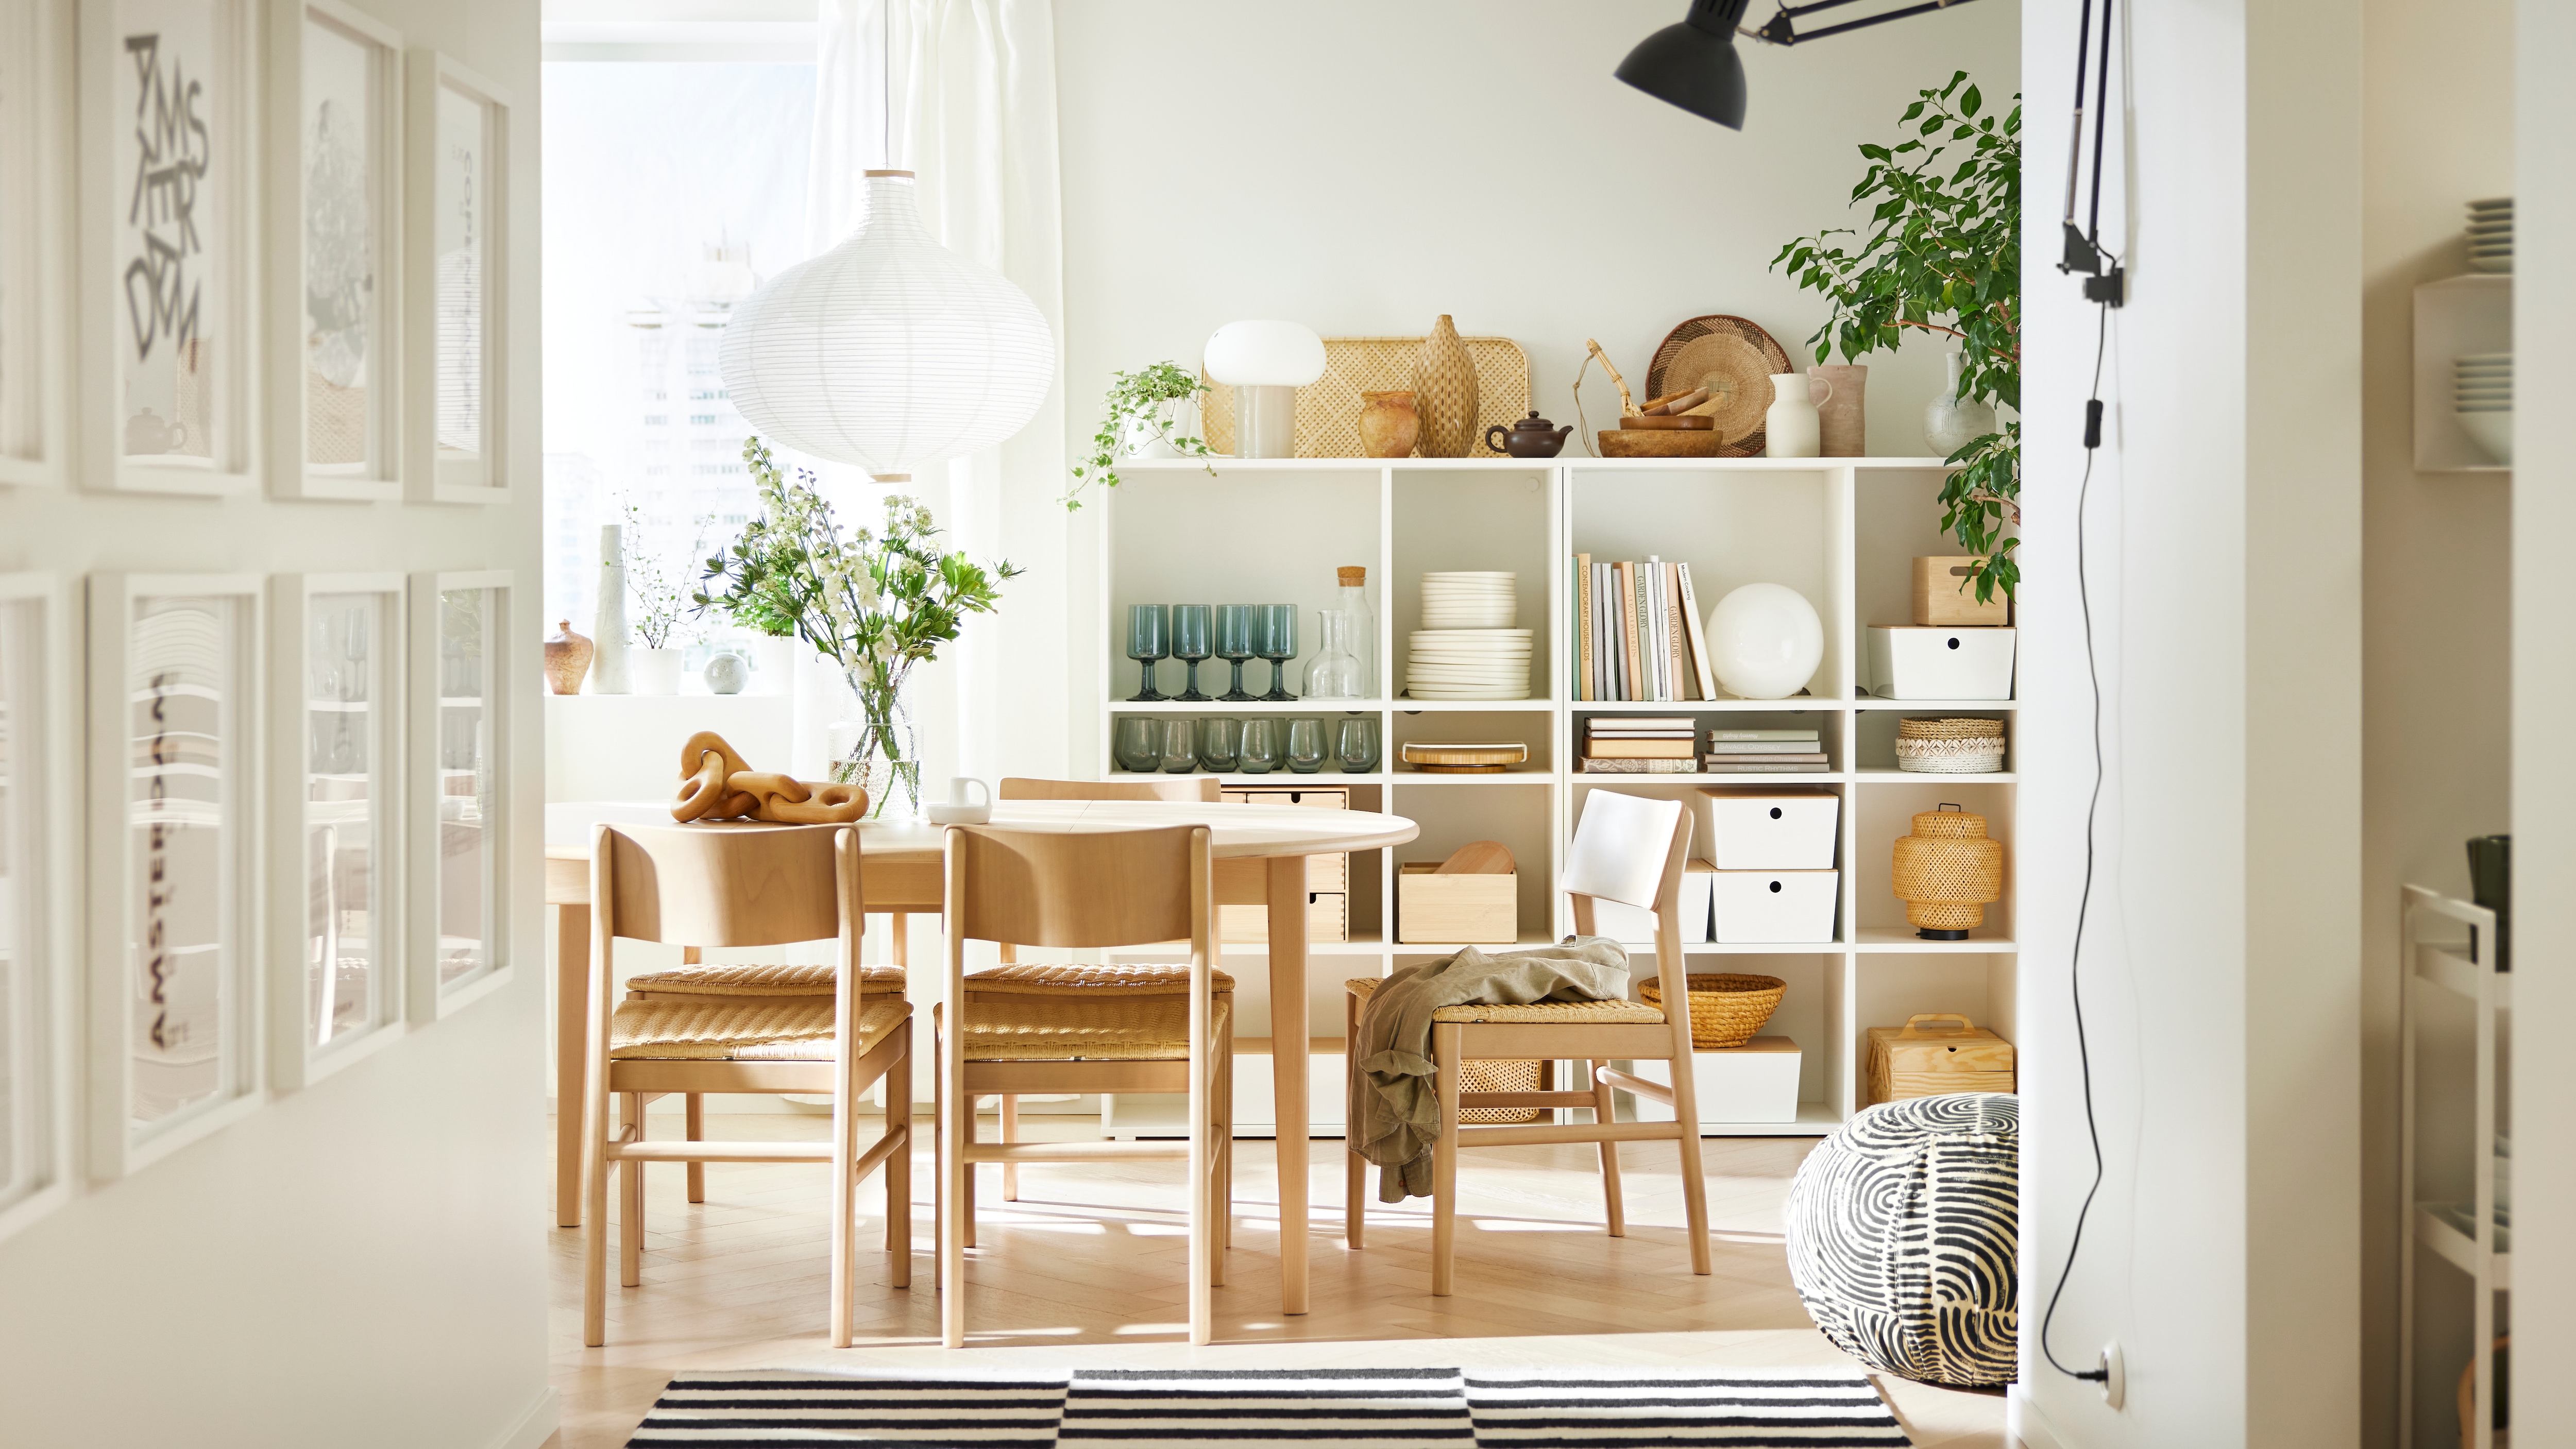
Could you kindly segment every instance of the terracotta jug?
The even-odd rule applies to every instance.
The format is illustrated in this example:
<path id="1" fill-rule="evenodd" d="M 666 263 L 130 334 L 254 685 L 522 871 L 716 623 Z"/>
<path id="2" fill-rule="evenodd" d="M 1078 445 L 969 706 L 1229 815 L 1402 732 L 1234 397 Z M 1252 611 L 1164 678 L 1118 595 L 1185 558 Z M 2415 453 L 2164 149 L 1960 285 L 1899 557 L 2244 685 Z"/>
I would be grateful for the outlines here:
<path id="1" fill-rule="evenodd" d="M 1478 384 L 1474 363 L 1449 314 L 1442 314 L 1425 340 L 1416 360 L 1413 390 L 1416 394 L 1416 410 L 1423 421 L 1418 446 L 1423 457 L 1466 457 L 1480 441 L 1476 425 L 1479 412 Z"/>
<path id="2" fill-rule="evenodd" d="M 1416 397 L 1410 390 L 1363 391 L 1364 406 L 1357 422 L 1364 455 L 1373 458 L 1403 458 L 1412 454 L 1423 426 L 1415 407 Z"/>
<path id="3" fill-rule="evenodd" d="M 568 620 L 559 621 L 559 631 L 543 643 L 545 668 L 552 692 L 559 695 L 578 694 L 592 661 L 595 647 L 590 639 L 573 631 Z"/>

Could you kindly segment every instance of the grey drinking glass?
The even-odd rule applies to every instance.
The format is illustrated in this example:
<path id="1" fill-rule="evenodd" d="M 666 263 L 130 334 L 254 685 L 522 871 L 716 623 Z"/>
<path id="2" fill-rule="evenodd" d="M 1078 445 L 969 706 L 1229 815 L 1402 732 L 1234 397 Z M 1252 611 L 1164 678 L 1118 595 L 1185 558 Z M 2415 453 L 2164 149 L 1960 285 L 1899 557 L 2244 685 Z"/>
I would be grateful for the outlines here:
<path id="1" fill-rule="evenodd" d="M 1150 702 L 1166 699 L 1155 687 L 1155 664 L 1170 653 L 1167 612 L 1164 605 L 1132 605 L 1128 611 L 1126 655 L 1141 666 L 1141 693 L 1131 697 L 1130 702 Z"/>
<path id="2" fill-rule="evenodd" d="M 1294 605 L 1274 604 L 1258 606 L 1262 617 L 1256 653 L 1274 666 L 1271 691 L 1259 697 L 1264 701 L 1277 702 L 1293 701 L 1298 697 L 1284 688 L 1284 665 L 1297 654 L 1299 609 Z"/>
<path id="3" fill-rule="evenodd" d="M 1194 724 L 1188 720 L 1172 720 L 1164 723 L 1162 739 L 1161 764 L 1163 772 L 1181 774 L 1194 772 L 1197 767 Z"/>
<path id="4" fill-rule="evenodd" d="M 1132 772 L 1155 772 L 1161 768 L 1160 743 L 1156 720 L 1143 716 L 1125 716 L 1117 721 L 1114 743 L 1114 756 L 1120 768 Z"/>
<path id="5" fill-rule="evenodd" d="M 1341 721 L 1338 727 L 1336 751 L 1343 773 L 1368 774 L 1377 767 L 1379 756 L 1377 720 L 1365 718 L 1352 718 Z"/>
<path id="6" fill-rule="evenodd" d="M 1236 772 L 1241 748 L 1242 722 L 1236 719 L 1216 718 L 1199 722 L 1199 761 L 1208 770 L 1222 775 Z"/>
<path id="7" fill-rule="evenodd" d="M 1319 772 L 1326 757 L 1325 728 L 1321 719 L 1301 718 L 1288 723 L 1286 758 L 1288 766 L 1293 773 L 1308 774 Z"/>
<path id="8" fill-rule="evenodd" d="M 1219 699 L 1230 702 L 1249 702 L 1258 698 L 1243 688 L 1243 665 L 1255 656 L 1258 631 L 1256 619 L 1259 606 L 1232 605 L 1218 607 L 1215 614 L 1213 651 L 1214 656 L 1232 665 L 1232 685 Z"/>
<path id="9" fill-rule="evenodd" d="M 1245 775 L 1259 775 L 1275 771 L 1282 764 L 1284 747 L 1283 732 L 1279 719 L 1255 718 L 1243 721 L 1243 730 L 1239 756 L 1239 769 Z"/>
<path id="10" fill-rule="evenodd" d="M 1176 699 L 1189 702 L 1206 702 L 1210 697 L 1200 692 L 1196 682 L 1196 670 L 1199 663 L 1211 656 L 1211 605 L 1172 605 L 1171 610 L 1171 657 L 1184 661 L 1187 667 L 1186 688 Z"/>

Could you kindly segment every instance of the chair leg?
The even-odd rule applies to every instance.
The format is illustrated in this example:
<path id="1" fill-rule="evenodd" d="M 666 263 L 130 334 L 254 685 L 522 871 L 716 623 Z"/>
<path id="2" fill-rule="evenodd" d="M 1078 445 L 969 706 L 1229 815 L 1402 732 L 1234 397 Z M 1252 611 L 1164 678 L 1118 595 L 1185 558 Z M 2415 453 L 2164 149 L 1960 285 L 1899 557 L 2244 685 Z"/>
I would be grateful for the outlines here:
<path id="1" fill-rule="evenodd" d="M 1432 1295 L 1449 1297 L 1454 1291 L 1454 1264 L 1457 1163 L 1463 1040 L 1463 1028 L 1457 1023 L 1434 1024 L 1434 1050 L 1441 1126 L 1434 1147 L 1434 1219 Z"/>
<path id="2" fill-rule="evenodd" d="M 902 1134 L 902 1145 L 889 1154 L 884 1163 L 886 1202 L 886 1247 L 892 1258 L 889 1279 L 891 1288 L 909 1289 L 911 1272 L 912 1069 L 912 1026 L 907 1020 L 897 1027 L 901 1046 L 885 1077 L 886 1132 Z"/>
<path id="3" fill-rule="evenodd" d="M 640 1262 L 645 1226 L 643 1161 L 627 1158 L 620 1163 L 622 1193 L 620 1230 L 621 1284 L 627 1287 L 640 1287 Z M 635 1127 L 635 1141 L 644 1140 L 644 1096 L 636 1093 L 621 1094 L 623 1124 Z"/>
<path id="4" fill-rule="evenodd" d="M 859 1043 L 853 1039 L 841 1040 L 834 1065 L 836 1074 L 830 1165 L 833 1178 L 829 1199 L 832 1218 L 828 1241 L 830 1283 L 828 1294 L 829 1339 L 831 1348 L 848 1348 L 853 1340 L 855 1287 L 856 1095 L 854 1066 L 859 1054 Z"/>
<path id="5" fill-rule="evenodd" d="M 972 1249 L 978 1246 L 976 1227 L 977 1211 L 976 1205 L 979 1165 L 969 1161 L 964 1164 L 961 1177 L 962 1247 Z M 980 1127 L 975 1094 L 968 1092 L 959 1097 L 962 1142 L 970 1144 L 980 1141 Z"/>
<path id="6" fill-rule="evenodd" d="M 1686 1208 L 1686 1223 L 1694 1275 L 1708 1275 L 1713 1272 L 1702 1153 L 1701 1120 L 1696 1103 L 1696 1078 L 1694 1061 L 1687 1053 L 1690 1047 L 1686 1039 L 1680 1046 L 1684 1053 L 1670 1063 L 1676 1121 L 1679 1126 L 1680 1168 Z"/>
<path id="7" fill-rule="evenodd" d="M 1626 1237 L 1618 1143 L 1606 1140 L 1598 1143 L 1609 1236 Z M 1607 1125 L 1615 1120 L 1613 1090 L 1599 1073 L 1610 1064 L 1603 1060 L 1594 1060 L 1589 1063 L 1596 1123 Z"/>
<path id="8" fill-rule="evenodd" d="M 965 1158 L 965 1146 L 973 1118 L 973 1097 L 952 1077 L 956 1065 L 947 1054 L 957 1049 L 953 1043 L 943 1042 L 940 1069 L 941 1090 L 939 1132 L 942 1149 L 939 1254 L 942 1295 L 940 1307 L 942 1344 L 950 1348 L 963 1347 L 965 1329 L 963 1268 L 967 1227 L 966 1184 L 972 1168 Z"/>
<path id="9" fill-rule="evenodd" d="M 598 1110 L 596 1130 L 584 1131 L 581 1180 L 584 1199 L 581 1227 L 584 1235 L 584 1345 L 592 1347 L 604 1346 L 606 1255 L 609 1229 L 607 1203 L 611 1164 L 605 1155 L 608 1116 L 602 1103 Z"/>
<path id="10" fill-rule="evenodd" d="M 1017 1142 L 1019 1121 L 1017 1094 L 1004 1093 L 999 1098 L 1000 1131 L 1001 1141 L 1007 1144 Z M 1020 1196 L 1016 1164 L 1005 1162 L 1001 1169 L 1003 1201 L 1017 1201 Z"/>
<path id="11" fill-rule="evenodd" d="M 686 1140 L 693 1142 L 704 1140 L 703 1093 L 685 1093 L 684 1134 Z M 687 1178 L 687 1200 L 695 1205 L 705 1203 L 705 1166 L 703 1162 L 691 1161 L 686 1164 Z"/>
<path id="12" fill-rule="evenodd" d="M 1346 1244 L 1350 1250 L 1363 1250 L 1365 1234 L 1365 1194 L 1366 1162 L 1359 1152 L 1357 1119 L 1358 1107 L 1346 1056 L 1345 1085 L 1345 1198 Z M 1358 1038 L 1358 998 L 1345 991 L 1346 1052 L 1355 1051 Z"/>
<path id="13" fill-rule="evenodd" d="M 1227 1251 L 1229 1247 L 1230 1201 L 1225 1182 L 1225 1158 L 1230 1137 L 1228 1087 L 1231 1072 L 1230 1042 L 1219 1042 L 1213 1051 L 1214 1067 L 1209 1087 L 1205 1120 L 1209 1141 L 1202 1171 L 1193 1176 L 1193 1188 L 1207 1212 L 1211 1242 L 1209 1280 L 1212 1287 L 1224 1286 Z"/>
<path id="14" fill-rule="evenodd" d="M 1229 1034 L 1223 1048 L 1223 1069 L 1219 1079 L 1221 1124 L 1223 1129 L 1219 1137 L 1220 1204 L 1222 1208 L 1218 1246 L 1221 1255 L 1231 1249 L 1232 1213 L 1232 1173 L 1234 1153 L 1234 1091 L 1235 1057 L 1229 1022 Z M 1222 1274 L 1223 1259 L 1220 1255 L 1219 1268 Z M 1221 1275 L 1217 1280 L 1220 1285 L 1224 1282 Z"/>
<path id="15" fill-rule="evenodd" d="M 947 1225 L 947 1130 L 945 1050 L 945 1040 L 934 1021 L 933 1046 L 934 1117 L 932 1134 L 933 1246 L 934 1292 L 943 1292 L 945 1288 Z"/>

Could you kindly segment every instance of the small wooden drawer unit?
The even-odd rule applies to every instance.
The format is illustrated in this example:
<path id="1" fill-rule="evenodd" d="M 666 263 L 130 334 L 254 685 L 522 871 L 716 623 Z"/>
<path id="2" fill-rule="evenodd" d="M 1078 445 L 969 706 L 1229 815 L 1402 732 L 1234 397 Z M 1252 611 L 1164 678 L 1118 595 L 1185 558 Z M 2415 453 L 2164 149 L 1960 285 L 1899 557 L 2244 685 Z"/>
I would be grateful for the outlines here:
<path id="1" fill-rule="evenodd" d="M 1308 896 L 1308 940 L 1313 943 L 1346 942 L 1349 938 L 1348 895 L 1340 892 L 1310 892 Z M 1220 942 L 1232 944 L 1267 944 L 1269 917 L 1267 904 L 1231 904 L 1218 906 Z"/>
<path id="2" fill-rule="evenodd" d="M 1440 861 L 1400 863 L 1396 882 L 1398 941 L 1403 944 L 1517 944 L 1517 873 L 1482 873 L 1438 874 Z"/>
<path id="3" fill-rule="evenodd" d="M 1223 790 L 1220 798 L 1225 802 L 1296 806 L 1340 810 L 1351 808 L 1348 788 L 1284 787 L 1239 787 Z M 1307 886 L 1310 893 L 1346 894 L 1349 888 L 1349 853 L 1309 855 Z M 1329 938 L 1337 940 L 1346 939 L 1346 934 Z M 1227 940 L 1239 939 L 1229 934 Z"/>
<path id="4" fill-rule="evenodd" d="M 1978 1028 L 1965 1015 L 1940 1013 L 1912 1015 L 1904 1026 L 1869 1028 L 1865 1105 L 1952 1093 L 2010 1093 L 2016 1090 L 2015 1048 L 1992 1032 Z"/>

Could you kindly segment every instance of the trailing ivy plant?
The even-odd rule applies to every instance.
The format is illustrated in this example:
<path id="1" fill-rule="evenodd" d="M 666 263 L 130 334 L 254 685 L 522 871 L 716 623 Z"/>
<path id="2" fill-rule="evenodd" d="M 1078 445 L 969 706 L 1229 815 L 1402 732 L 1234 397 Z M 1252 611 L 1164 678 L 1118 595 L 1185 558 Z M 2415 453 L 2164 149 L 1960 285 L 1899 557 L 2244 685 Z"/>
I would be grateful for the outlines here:
<path id="1" fill-rule="evenodd" d="M 1070 470 L 1074 481 L 1061 500 L 1069 511 L 1081 508 L 1080 494 L 1090 482 L 1113 488 L 1121 482 L 1114 466 L 1122 434 L 1131 423 L 1143 425 L 1153 437 L 1187 456 L 1205 460 L 1212 452 L 1199 436 L 1173 433 L 1165 405 L 1194 398 L 1210 389 L 1194 375 L 1168 359 L 1133 372 L 1116 372 L 1104 402 L 1104 418 L 1087 459 Z"/>
<path id="2" fill-rule="evenodd" d="M 2019 410 L 2019 339 L 2021 112 L 2018 95 L 2006 116 L 1986 115 L 1980 90 L 1960 71 L 1940 88 L 1922 90 L 1900 119 L 1906 138 L 1892 145 L 1864 144 L 1857 149 L 1869 165 L 1851 194 L 1851 205 L 1874 201 L 1867 230 L 1831 229 L 1787 243 L 1771 264 L 1832 301 L 1832 311 L 1810 339 L 1819 364 L 1838 348 L 1846 362 L 1899 346 L 1910 329 L 1956 340 L 1964 355 L 1961 396 Z M 1944 481 L 1942 526 L 1967 550 L 1987 559 L 1972 579 L 1979 602 L 2017 590 L 2016 538 L 2005 534 L 2019 525 L 2019 425 L 2017 420 L 1968 443 L 1947 460 L 1959 465 Z"/>

